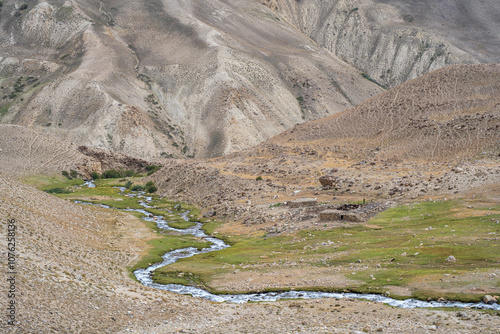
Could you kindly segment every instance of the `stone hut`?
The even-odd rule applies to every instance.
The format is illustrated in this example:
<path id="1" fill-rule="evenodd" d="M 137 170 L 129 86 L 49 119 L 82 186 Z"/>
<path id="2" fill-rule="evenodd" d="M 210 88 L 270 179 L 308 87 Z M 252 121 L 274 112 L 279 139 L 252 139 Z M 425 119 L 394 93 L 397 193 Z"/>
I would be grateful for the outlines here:
<path id="1" fill-rule="evenodd" d="M 349 212 L 338 210 L 325 210 L 325 211 L 319 213 L 320 221 L 343 221 L 358 222 L 362 222 L 363 220 L 357 213 L 353 212 Z"/>

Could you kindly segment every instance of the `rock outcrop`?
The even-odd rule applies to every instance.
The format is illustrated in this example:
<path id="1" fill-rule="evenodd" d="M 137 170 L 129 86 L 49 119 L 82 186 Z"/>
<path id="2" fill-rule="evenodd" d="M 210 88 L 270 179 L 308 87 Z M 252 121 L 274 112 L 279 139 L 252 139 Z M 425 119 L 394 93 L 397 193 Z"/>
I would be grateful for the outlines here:
<path id="1" fill-rule="evenodd" d="M 292 0 L 258 0 L 282 15 L 300 30 L 343 60 L 364 72 L 365 78 L 376 81 L 382 85 L 391 87 L 450 64 L 485 62 L 500 62 L 500 39 L 498 33 L 498 19 L 500 12 L 497 1 L 492 0 L 479 3 L 464 0 L 451 2 L 419 1 L 410 4 L 406 1 L 356 0 L 341 0 L 331 1 L 309 0 L 298 1 Z"/>

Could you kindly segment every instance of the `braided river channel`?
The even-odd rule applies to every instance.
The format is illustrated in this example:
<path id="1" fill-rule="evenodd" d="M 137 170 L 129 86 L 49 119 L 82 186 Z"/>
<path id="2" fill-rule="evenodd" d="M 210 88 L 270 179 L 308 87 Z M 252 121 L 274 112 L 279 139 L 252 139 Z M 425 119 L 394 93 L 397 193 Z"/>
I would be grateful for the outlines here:
<path id="1" fill-rule="evenodd" d="M 143 219 L 156 223 L 159 228 L 165 231 L 173 231 L 182 234 L 191 235 L 205 240 L 212 243 L 210 247 L 199 250 L 191 247 L 170 251 L 162 256 L 163 262 L 154 264 L 147 268 L 134 271 L 136 278 L 146 286 L 158 289 L 205 299 L 216 302 L 240 303 L 266 301 L 276 301 L 282 299 L 295 299 L 342 298 L 361 299 L 383 303 L 391 306 L 403 308 L 432 308 L 449 307 L 500 310 L 500 304 L 472 303 L 449 301 L 444 302 L 432 301 L 423 301 L 414 299 L 398 300 L 381 295 L 373 294 L 302 291 L 270 292 L 239 294 L 227 294 L 217 295 L 197 287 L 174 284 L 162 284 L 154 283 L 150 275 L 157 269 L 174 263 L 181 259 L 205 253 L 218 251 L 230 247 L 224 241 L 206 234 L 202 229 L 202 223 L 198 223 L 194 226 L 186 229 L 178 229 L 170 227 L 167 222 L 162 216 L 150 217 L 150 213 L 143 209 L 126 209 L 123 211 L 132 211 L 139 212 L 145 215 Z M 135 193 L 130 196 L 140 196 L 144 200 L 139 203 L 145 208 L 151 208 L 148 204 L 153 199 L 141 193 Z M 188 211 L 181 215 L 187 222 L 188 218 Z M 119 188 L 122 192 L 126 188 Z M 109 206 L 99 205 L 108 208 Z"/>

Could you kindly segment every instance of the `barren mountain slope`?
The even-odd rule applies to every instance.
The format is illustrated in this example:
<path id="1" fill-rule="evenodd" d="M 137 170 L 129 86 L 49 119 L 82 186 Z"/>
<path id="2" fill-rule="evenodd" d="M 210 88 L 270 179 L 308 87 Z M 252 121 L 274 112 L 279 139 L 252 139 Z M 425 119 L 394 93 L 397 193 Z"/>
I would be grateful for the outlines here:
<path id="1" fill-rule="evenodd" d="M 365 72 L 380 83 L 391 87 L 447 65 L 461 63 L 500 63 L 500 7 L 497 0 L 477 1 L 460 0 L 456 1 L 349 0 L 322 1 L 317 0 L 257 0 L 280 13 L 303 32 L 350 64 Z"/>
<path id="2" fill-rule="evenodd" d="M 76 146 L 62 141 L 56 137 L 42 133 L 17 125 L 0 125 L 0 172 L 4 173 L 11 176 L 25 176 L 39 174 L 50 175 L 59 174 L 64 170 L 76 169 L 79 166 L 87 166 L 91 169 L 100 167 L 93 161 L 78 151 Z"/>
<path id="3" fill-rule="evenodd" d="M 19 333 L 59 331 L 64 332 L 107 332 L 120 330 L 123 320 L 132 320 L 127 313 L 128 309 L 134 308 L 134 322 L 143 323 L 146 305 L 139 300 L 131 300 L 136 294 L 128 289 L 137 289 L 142 287 L 128 278 L 123 265 L 131 264 L 147 246 L 145 240 L 152 239 L 152 233 L 133 217 L 89 207 L 80 206 L 58 198 L 17 182 L 0 173 L 0 215 L 3 236 L 7 234 L 7 219 L 15 219 L 17 228 L 16 235 L 16 250 L 18 255 L 16 265 L 16 287 L 17 325 L 10 329 L 17 329 Z M 127 227 L 137 239 L 118 237 L 119 231 Z M 6 258 L 7 242 L 6 238 L 1 238 L 2 254 Z M 5 331 L 9 327 L 3 318 L 0 327 Z M 161 308 L 150 310 L 158 316 Z"/>
<path id="4" fill-rule="evenodd" d="M 269 143 L 304 147 L 348 154 L 353 157 L 368 159 L 375 157 L 386 159 L 403 160 L 411 159 L 428 161 L 460 158 L 469 159 L 481 153 L 492 156 L 500 155 L 500 80 L 500 64 L 489 65 L 457 65 L 444 68 L 403 84 L 347 111 L 319 120 L 300 125 L 272 139 Z"/>
<path id="5" fill-rule="evenodd" d="M 456 298 L 459 293 L 468 298 L 487 292 L 497 296 L 498 256 L 476 262 L 489 264 L 474 272 L 458 278 L 458 266 L 446 273 L 429 274 L 433 264 L 425 258 L 420 269 L 403 278 L 394 269 L 415 259 L 401 259 L 408 255 L 437 254 L 435 265 L 441 268 L 452 262 L 446 259 L 451 255 L 462 258 L 484 254 L 480 250 L 469 247 L 487 239 L 486 252 L 496 245 L 499 219 L 500 181 L 500 136 L 499 65 L 457 65 L 444 68 L 403 84 L 342 113 L 302 124 L 253 148 L 216 159 L 192 161 L 170 160 L 153 176 L 161 194 L 201 205 L 205 218 L 225 221 L 215 231 L 235 242 L 234 247 L 214 258 L 200 258 L 175 264 L 158 274 L 160 278 L 187 271 L 202 278 L 210 288 L 225 291 L 257 291 L 308 286 L 362 289 L 375 282 L 380 282 L 379 290 L 391 295 L 424 298 Z M 287 252 L 291 244 L 315 236 L 324 236 Z M 329 254 L 324 257 L 304 259 L 308 249 L 315 254 Z M 407 231 L 407 236 L 387 228 L 391 224 Z M 366 284 L 352 281 L 363 270 Z M 381 257 L 381 264 L 370 261 L 368 253 Z M 355 237 L 347 241 L 357 231 L 364 231 L 367 239 Z M 465 230 L 454 230 L 459 219 Z M 436 235 L 422 236 L 423 231 L 435 231 Z M 378 251 L 367 245 L 373 242 L 381 247 Z M 436 207 L 451 208 L 436 214 Z M 383 253 L 397 244 L 397 251 Z M 246 257 L 253 251 L 255 262 Z M 489 229 L 479 236 L 481 226 Z M 467 236 L 468 240 L 458 240 L 459 235 Z M 287 244 L 287 239 L 295 237 L 294 242 Z M 470 278 L 483 276 L 473 283 Z M 443 247 L 443 252 L 436 251 L 435 247 Z M 453 246 L 464 245 L 462 251 Z"/>
<path id="6" fill-rule="evenodd" d="M 165 168 L 153 175 L 162 193 L 195 202 L 222 215 L 234 216 L 240 221 L 262 219 L 270 223 L 269 202 L 292 200 L 295 196 L 318 197 L 320 201 L 331 200 L 332 193 L 318 193 L 319 177 L 335 169 L 336 189 L 333 194 L 338 201 L 351 201 L 365 198 L 386 199 L 401 195 L 404 200 L 426 197 L 431 190 L 433 196 L 462 197 L 481 189 L 498 197 L 499 178 L 500 136 L 499 65 L 455 65 L 438 70 L 418 79 L 407 82 L 347 111 L 322 119 L 304 123 L 252 149 L 235 153 L 219 159 L 195 162 L 175 161 L 165 162 Z M 259 175 L 263 181 L 255 181 Z"/>
<path id="7" fill-rule="evenodd" d="M 303 121 L 326 116 L 345 109 L 381 92 L 380 88 L 360 76 L 357 71 L 334 57 L 265 7 L 253 2 L 239 0 L 181 1 L 54 1 L 28 1 L 25 10 L 19 1 L 5 1 L 0 13 L 0 112 L 1 122 L 39 128 L 76 143 L 110 150 L 144 158 L 190 155 L 200 156 L 218 156 L 257 144 Z"/>
<path id="8" fill-rule="evenodd" d="M 83 146 L 78 146 L 70 142 L 62 140 L 52 135 L 17 125 L 11 125 L 1 124 L 0 129 L 0 172 L 16 177 L 24 177 L 36 175 L 52 176 L 59 175 L 64 171 L 76 170 L 81 177 L 89 177 L 92 172 L 102 173 L 107 170 L 113 169 L 120 170 L 133 170 L 137 172 L 146 172 L 145 167 L 153 163 L 144 160 L 124 155 L 91 148 Z"/>

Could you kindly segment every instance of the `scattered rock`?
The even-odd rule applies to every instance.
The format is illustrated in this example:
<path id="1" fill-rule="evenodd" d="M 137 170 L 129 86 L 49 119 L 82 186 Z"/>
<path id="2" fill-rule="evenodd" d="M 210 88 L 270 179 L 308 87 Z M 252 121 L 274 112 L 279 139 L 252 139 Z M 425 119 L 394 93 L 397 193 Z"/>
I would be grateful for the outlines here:
<path id="1" fill-rule="evenodd" d="M 483 302 L 487 304 L 494 304 L 498 302 L 496 298 L 490 295 L 485 295 L 483 298 Z"/>
<path id="2" fill-rule="evenodd" d="M 203 215 L 204 218 L 208 218 L 212 217 L 216 215 L 216 212 L 213 210 L 211 210 L 207 212 Z"/>
<path id="3" fill-rule="evenodd" d="M 448 262 L 457 262 L 457 260 L 454 256 L 450 255 L 447 259 Z"/>

